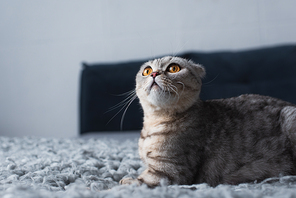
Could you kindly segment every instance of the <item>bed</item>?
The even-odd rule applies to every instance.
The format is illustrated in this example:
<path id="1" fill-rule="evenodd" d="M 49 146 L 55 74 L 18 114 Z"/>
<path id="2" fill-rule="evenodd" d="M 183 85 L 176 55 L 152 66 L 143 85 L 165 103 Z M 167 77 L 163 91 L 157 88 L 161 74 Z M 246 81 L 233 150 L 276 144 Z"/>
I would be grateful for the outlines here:
<path id="1" fill-rule="evenodd" d="M 268 197 L 296 197 L 296 176 L 281 176 L 274 178 L 269 178 L 261 182 L 244 183 L 239 185 L 220 185 L 214 188 L 204 184 L 197 184 L 188 186 L 164 185 L 151 189 L 146 186 L 125 185 L 121 186 L 117 183 L 124 177 L 137 177 L 145 168 L 138 155 L 137 141 L 140 135 L 140 130 L 142 126 L 142 112 L 137 100 L 128 109 L 121 125 L 122 114 L 125 108 L 117 115 L 122 106 L 110 112 L 111 107 L 121 102 L 124 98 L 121 94 L 134 89 L 134 77 L 139 67 L 145 60 L 139 60 L 130 62 L 107 64 L 95 64 L 83 63 L 83 68 L 81 72 L 80 97 L 80 138 L 60 138 L 12 137 L 0 137 L 0 197 L 8 198 L 13 197 L 132 197 Z M 291 45 L 264 48 L 233 52 L 213 52 L 209 53 L 193 52 L 187 52 L 179 55 L 204 65 L 207 70 L 207 77 L 203 82 L 204 86 L 201 95 L 202 100 L 236 96 L 243 93 L 254 93 L 268 95 L 296 103 L 296 45 Z"/>
<path id="2" fill-rule="evenodd" d="M 296 176 L 289 176 L 267 179 L 259 183 L 256 182 L 237 185 L 220 185 L 214 188 L 211 187 L 206 184 L 200 184 L 188 186 L 162 186 L 150 189 L 146 186 L 119 186 L 118 181 L 122 178 L 128 176 L 135 177 L 144 170 L 144 166 L 138 156 L 137 151 L 137 140 L 133 138 L 128 138 L 124 140 L 115 139 L 107 137 L 101 137 L 97 138 L 93 134 L 87 137 L 71 139 L 37 138 L 30 137 L 22 138 L 14 138 L 0 137 L 1 148 L 0 155 L 1 164 L 0 167 L 0 197 L 7 198 L 46 197 L 50 198 L 57 197 L 65 198 L 70 197 L 124 197 L 128 198 L 135 197 L 165 197 L 169 198 L 178 197 L 252 197 L 296 197 Z M 132 131 L 136 136 L 139 134 Z"/>

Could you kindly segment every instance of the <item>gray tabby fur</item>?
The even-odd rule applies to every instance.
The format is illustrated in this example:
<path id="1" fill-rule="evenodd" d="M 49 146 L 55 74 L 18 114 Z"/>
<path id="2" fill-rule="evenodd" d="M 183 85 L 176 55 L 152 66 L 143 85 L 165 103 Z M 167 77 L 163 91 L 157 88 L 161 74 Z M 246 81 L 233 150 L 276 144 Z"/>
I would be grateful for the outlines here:
<path id="1" fill-rule="evenodd" d="M 206 73 L 202 66 L 181 58 L 168 56 L 160 59 L 149 61 L 142 66 L 136 77 L 136 92 L 144 111 L 144 124 L 139 142 L 139 155 L 148 168 L 136 179 L 125 178 L 120 181 L 121 184 L 144 183 L 151 187 L 159 185 L 161 181 L 171 184 L 178 184 L 182 185 L 204 183 L 214 186 L 221 184 L 237 184 L 245 182 L 261 181 L 266 178 L 284 175 L 296 175 L 296 105 L 277 99 L 259 95 L 243 95 L 232 98 L 203 101 L 198 98 L 201 88 L 201 79 Z M 158 72 L 156 78 L 151 75 L 143 76 L 143 70 L 150 66 L 154 72 Z M 180 65 L 181 69 L 178 73 L 171 73 L 167 69 L 172 64 Z"/>

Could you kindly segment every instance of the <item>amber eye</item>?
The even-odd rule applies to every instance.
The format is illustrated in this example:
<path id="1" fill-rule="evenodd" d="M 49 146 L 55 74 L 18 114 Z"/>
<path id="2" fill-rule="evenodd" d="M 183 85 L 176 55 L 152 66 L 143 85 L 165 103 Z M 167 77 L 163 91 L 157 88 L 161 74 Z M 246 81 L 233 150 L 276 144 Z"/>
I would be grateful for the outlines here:
<path id="1" fill-rule="evenodd" d="M 152 72 L 153 71 L 151 67 L 146 67 L 143 72 L 142 74 L 143 76 L 147 76 L 151 74 Z"/>
<path id="2" fill-rule="evenodd" d="M 180 71 L 181 70 L 180 66 L 176 64 L 173 64 L 169 66 L 167 70 L 168 71 L 172 73 L 176 73 Z"/>

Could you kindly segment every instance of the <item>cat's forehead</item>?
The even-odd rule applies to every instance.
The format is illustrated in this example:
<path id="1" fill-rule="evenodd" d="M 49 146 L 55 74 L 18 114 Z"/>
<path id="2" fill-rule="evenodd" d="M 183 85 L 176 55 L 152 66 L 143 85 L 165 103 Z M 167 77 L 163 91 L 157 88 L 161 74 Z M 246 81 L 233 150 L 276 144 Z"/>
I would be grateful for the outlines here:
<path id="1" fill-rule="evenodd" d="M 183 59 L 184 58 L 170 56 L 166 56 L 164 57 L 152 60 L 149 61 L 144 64 L 145 66 L 149 66 L 157 68 L 162 68 L 167 66 L 173 63 L 178 64 L 182 66 L 186 66 L 185 65 L 187 62 L 187 60 Z"/>

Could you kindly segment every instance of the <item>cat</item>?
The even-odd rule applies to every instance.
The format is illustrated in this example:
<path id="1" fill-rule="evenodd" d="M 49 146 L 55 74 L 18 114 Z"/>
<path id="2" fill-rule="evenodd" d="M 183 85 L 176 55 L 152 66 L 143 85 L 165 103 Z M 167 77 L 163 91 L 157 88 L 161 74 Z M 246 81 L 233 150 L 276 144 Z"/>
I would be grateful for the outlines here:
<path id="1" fill-rule="evenodd" d="M 144 183 L 150 187 L 160 185 L 161 181 L 168 185 L 187 185 L 205 183 L 213 187 L 222 184 L 236 185 L 240 183 L 259 181 L 272 177 L 277 177 L 281 175 L 296 175 L 296 105 L 271 97 L 252 94 L 248 94 L 226 99 L 219 99 L 203 101 L 199 98 L 202 83 L 202 79 L 205 75 L 204 67 L 191 61 L 179 57 L 167 56 L 162 58 L 149 61 L 143 64 L 136 77 L 136 93 L 144 112 L 143 127 L 139 141 L 139 155 L 148 168 L 136 179 L 128 178 L 123 178 L 119 184 L 130 184 L 135 183 L 139 185 Z"/>

